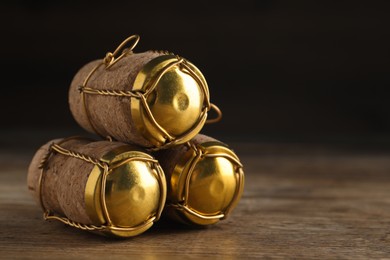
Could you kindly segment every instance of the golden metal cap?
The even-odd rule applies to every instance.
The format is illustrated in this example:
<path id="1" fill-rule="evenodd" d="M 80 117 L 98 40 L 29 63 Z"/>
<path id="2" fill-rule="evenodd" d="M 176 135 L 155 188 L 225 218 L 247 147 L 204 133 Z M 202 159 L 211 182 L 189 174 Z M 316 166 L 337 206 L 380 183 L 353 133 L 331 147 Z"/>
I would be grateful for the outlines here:
<path id="1" fill-rule="evenodd" d="M 208 87 L 205 79 L 200 71 L 192 64 L 186 60 L 177 56 L 169 54 L 156 57 L 146 64 L 136 77 L 132 92 L 141 92 L 140 98 L 132 100 L 131 105 L 131 110 L 133 121 L 145 138 L 152 142 L 154 146 L 158 147 L 183 143 L 193 138 L 202 129 L 207 117 L 207 112 L 210 108 Z"/>
<path id="2" fill-rule="evenodd" d="M 182 158 L 181 162 L 176 165 L 170 179 L 170 189 L 167 200 L 168 202 L 167 213 L 183 222 L 201 225 L 207 225 L 216 223 L 222 219 L 226 218 L 229 213 L 237 204 L 243 192 L 244 180 L 244 176 L 241 163 L 235 153 L 222 143 L 211 141 L 196 146 L 192 144 L 190 149 Z"/>
<path id="3" fill-rule="evenodd" d="M 98 225 L 103 225 L 106 227 L 102 232 L 121 237 L 126 237 L 138 235 L 151 227 L 155 221 L 159 219 L 162 210 L 165 203 L 166 193 L 166 181 L 162 170 L 157 161 L 147 154 L 143 152 L 135 150 L 129 150 L 129 146 L 124 146 L 111 151 L 102 158 L 101 161 L 107 163 L 108 167 L 105 171 L 101 167 L 95 166 L 92 170 L 87 182 L 85 192 L 85 201 L 87 212 L 91 220 Z"/>

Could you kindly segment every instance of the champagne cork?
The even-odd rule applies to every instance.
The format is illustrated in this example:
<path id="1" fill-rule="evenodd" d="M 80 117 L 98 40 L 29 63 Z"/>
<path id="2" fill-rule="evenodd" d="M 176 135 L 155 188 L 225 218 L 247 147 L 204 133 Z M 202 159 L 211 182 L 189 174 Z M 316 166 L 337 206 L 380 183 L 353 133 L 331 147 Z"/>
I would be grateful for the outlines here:
<path id="1" fill-rule="evenodd" d="M 163 172 L 157 161 L 151 156 L 138 147 L 118 142 L 100 141 L 93 141 L 82 138 L 69 138 L 67 139 L 56 139 L 42 146 L 36 153 L 29 167 L 27 180 L 28 188 L 37 202 L 43 207 L 46 219 L 57 219 L 67 224 L 81 229 L 95 231 L 121 237 L 128 237 L 140 234 L 148 229 L 160 216 L 166 198 L 166 184 Z"/>
<path id="2" fill-rule="evenodd" d="M 119 141 L 127 142 L 150 148 L 159 148 L 186 142 L 198 133 L 206 121 L 207 113 L 210 108 L 208 86 L 201 72 L 187 60 L 167 52 L 153 51 L 148 51 L 141 53 L 135 53 L 131 50 L 135 45 L 127 50 L 118 58 L 109 55 L 103 60 L 95 60 L 82 67 L 74 77 L 69 90 L 69 103 L 71 112 L 78 124 L 88 131 L 104 137 L 110 136 Z"/>
<path id="3" fill-rule="evenodd" d="M 168 188 L 167 195 L 167 201 L 164 212 L 165 215 L 171 218 L 187 224 L 204 225 L 214 224 L 227 217 L 237 204 L 243 192 L 244 180 L 244 175 L 240 161 L 236 154 L 225 144 L 213 138 L 204 135 L 198 134 L 188 144 L 184 144 L 168 149 L 159 151 L 155 153 L 165 173 Z"/>

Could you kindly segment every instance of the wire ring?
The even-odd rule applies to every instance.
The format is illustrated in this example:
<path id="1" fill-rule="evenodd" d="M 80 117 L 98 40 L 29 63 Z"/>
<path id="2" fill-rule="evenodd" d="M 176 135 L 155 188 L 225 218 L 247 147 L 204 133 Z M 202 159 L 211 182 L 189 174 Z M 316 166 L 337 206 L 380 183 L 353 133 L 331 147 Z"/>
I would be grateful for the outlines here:
<path id="1" fill-rule="evenodd" d="M 212 103 L 210 103 L 210 110 L 212 109 L 216 112 L 217 116 L 216 118 L 206 120 L 206 124 L 211 124 L 219 122 L 222 118 L 222 112 L 219 108 L 219 107 Z"/>
<path id="2" fill-rule="evenodd" d="M 118 62 L 121 59 L 125 56 L 131 53 L 138 43 L 140 39 L 140 35 L 132 35 L 124 40 L 117 48 L 113 53 L 108 52 L 103 60 L 106 66 L 106 69 L 108 69 Z M 127 44 L 132 41 L 134 42 L 128 48 L 124 48 L 126 44 Z M 122 53 L 116 58 L 115 58 L 122 49 L 123 49 Z"/>

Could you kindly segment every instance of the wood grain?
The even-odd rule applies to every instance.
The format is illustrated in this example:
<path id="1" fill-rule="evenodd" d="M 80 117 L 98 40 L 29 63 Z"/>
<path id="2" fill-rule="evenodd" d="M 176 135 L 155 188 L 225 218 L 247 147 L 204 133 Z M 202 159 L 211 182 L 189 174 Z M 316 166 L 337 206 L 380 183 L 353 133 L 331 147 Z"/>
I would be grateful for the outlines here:
<path id="1" fill-rule="evenodd" d="M 228 219 L 208 228 L 198 229 L 190 228 L 162 220 L 145 233 L 131 239 L 123 240 L 111 239 L 76 230 L 56 222 L 43 222 L 41 210 L 29 194 L 26 185 L 27 167 L 36 148 L 8 151 L 0 150 L 0 258 L 24 258 L 28 259 L 43 258 L 119 258 L 158 259 L 165 257 L 176 259 L 195 258 L 229 259 L 266 258 L 324 258 L 329 259 L 340 258 L 349 259 L 386 258 L 390 256 L 390 152 L 386 151 L 340 149 L 336 147 L 327 147 L 310 145 L 245 143 L 231 145 L 244 163 L 246 178 L 246 185 L 243 197 L 235 210 Z"/>

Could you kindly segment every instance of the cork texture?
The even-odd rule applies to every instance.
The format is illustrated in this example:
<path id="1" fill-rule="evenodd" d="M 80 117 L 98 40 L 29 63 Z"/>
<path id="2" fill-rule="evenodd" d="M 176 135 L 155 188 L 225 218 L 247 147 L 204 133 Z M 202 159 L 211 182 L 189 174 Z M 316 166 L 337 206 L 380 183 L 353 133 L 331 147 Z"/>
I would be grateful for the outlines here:
<path id="1" fill-rule="evenodd" d="M 39 192 L 39 179 L 41 172 L 39 168 L 40 164 L 42 160 L 49 151 L 49 147 L 53 142 L 57 143 L 61 141 L 63 139 L 56 139 L 47 143 L 39 148 L 35 154 L 30 164 L 28 169 L 27 182 L 28 188 L 31 194 L 34 198 L 38 205 L 40 203 Z"/>
<path id="2" fill-rule="evenodd" d="M 96 224 L 91 221 L 86 211 L 85 200 L 85 190 L 87 181 L 91 171 L 95 166 L 91 163 L 79 159 L 56 153 L 54 153 L 47 161 L 42 180 L 42 200 L 45 208 L 60 215 L 65 216 L 71 220 L 85 224 Z M 110 151 L 118 147 L 124 146 L 125 144 L 117 142 L 102 141 L 94 142 L 88 140 L 72 139 L 60 144 L 64 148 L 84 154 L 94 158 L 100 158 Z M 54 142 L 58 143 L 59 138 L 46 144 L 39 149 L 33 158 L 28 171 L 28 187 L 34 198 L 39 202 L 39 178 L 41 171 L 38 167 L 43 157 L 48 151 L 50 145 Z"/>
<path id="3" fill-rule="evenodd" d="M 192 142 L 196 145 L 204 143 L 213 141 L 216 142 L 220 142 L 220 141 L 209 136 L 201 134 L 199 134 L 195 136 L 191 141 Z"/>
<path id="4" fill-rule="evenodd" d="M 72 81 L 69 91 L 69 103 L 72 114 L 78 124 L 88 131 L 94 133 L 94 127 L 98 135 L 105 136 L 110 136 L 119 141 L 128 142 L 145 147 L 152 147 L 153 145 L 141 135 L 133 121 L 130 106 L 133 98 L 85 94 L 86 108 L 89 111 L 90 119 L 93 125 L 92 128 L 87 116 L 79 89 L 83 84 L 86 78 L 93 68 L 103 61 L 97 60 L 89 63 L 80 69 Z M 86 87 L 97 89 L 104 89 L 120 91 L 132 91 L 136 76 L 149 61 L 164 54 L 150 51 L 142 53 L 132 54 L 123 58 L 110 68 L 106 70 L 103 65 L 91 76 Z"/>

